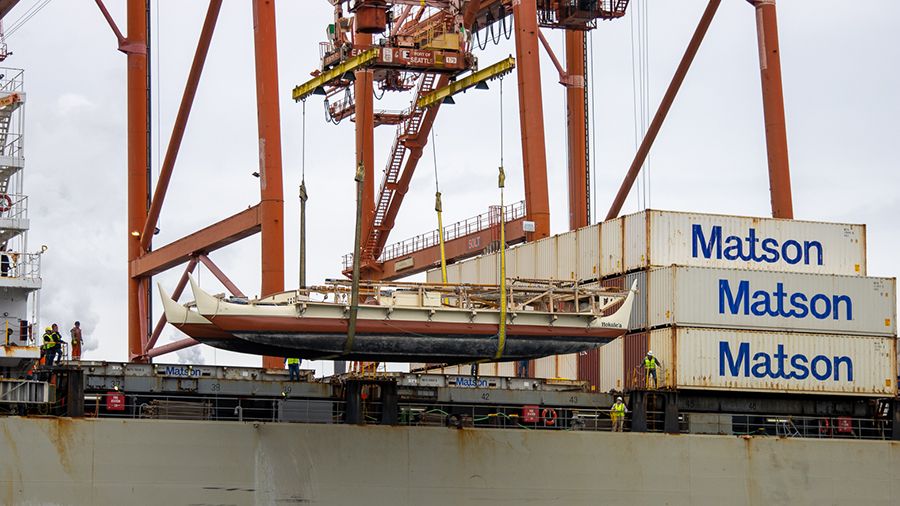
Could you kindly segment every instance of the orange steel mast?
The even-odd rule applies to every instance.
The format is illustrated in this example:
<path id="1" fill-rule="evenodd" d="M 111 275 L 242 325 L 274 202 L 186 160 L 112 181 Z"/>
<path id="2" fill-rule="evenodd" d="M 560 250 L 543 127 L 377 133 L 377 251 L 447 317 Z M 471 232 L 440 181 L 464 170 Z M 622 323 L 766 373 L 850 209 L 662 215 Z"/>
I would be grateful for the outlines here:
<path id="1" fill-rule="evenodd" d="M 118 49 L 128 55 L 127 87 L 128 91 L 128 255 L 129 267 L 128 290 L 128 340 L 129 360 L 145 362 L 156 356 L 199 344 L 189 337 L 157 348 L 156 344 L 165 323 L 164 314 L 150 333 L 150 283 L 153 275 L 183 264 L 187 265 L 173 296 L 177 298 L 185 287 L 188 275 L 200 262 L 236 296 L 244 295 L 209 258 L 209 253 L 257 233 L 261 233 L 261 294 L 264 296 L 284 290 L 283 190 L 275 12 L 274 0 L 252 0 L 258 125 L 260 203 L 234 215 L 156 249 L 152 248 L 152 240 L 184 133 L 221 6 L 223 0 L 211 0 L 184 91 L 154 194 L 149 193 L 149 143 L 150 139 L 148 49 L 149 3 L 145 0 L 127 0 L 127 37 L 123 36 L 101 0 L 95 0 L 118 40 Z M 263 357 L 263 367 L 282 368 L 282 357 Z"/>
<path id="2" fill-rule="evenodd" d="M 749 0 L 756 10 L 756 17 L 763 102 L 768 160 L 772 215 L 776 218 L 793 219 L 793 213 L 783 93 L 775 0 Z"/>
<path id="3" fill-rule="evenodd" d="M 148 215 L 148 191 L 147 171 L 150 162 L 148 149 L 149 125 L 148 101 L 149 95 L 147 40 L 147 0 L 128 0 L 127 13 L 128 48 L 127 53 L 127 133 L 128 153 L 127 157 L 128 207 L 128 259 L 131 263 L 147 251 L 142 245 L 140 234 Z M 147 329 L 149 293 L 149 285 L 145 278 L 128 277 L 128 341 L 129 357 L 143 356 L 143 347 L 147 339 Z"/>
<path id="4" fill-rule="evenodd" d="M 588 174 L 587 117 L 586 105 L 585 50 L 585 31 L 571 30 L 565 31 L 567 76 L 566 83 L 568 146 L 568 186 L 569 228 L 572 230 L 589 225 Z"/>
<path id="5" fill-rule="evenodd" d="M 526 233 L 526 239 L 530 241 L 546 237 L 550 235 L 550 224 L 549 201 L 541 81 L 538 47 L 538 28 L 536 0 L 521 0 L 513 5 L 513 13 L 515 32 L 522 154 L 526 203 L 526 219 L 534 223 L 535 229 L 533 233 Z"/>

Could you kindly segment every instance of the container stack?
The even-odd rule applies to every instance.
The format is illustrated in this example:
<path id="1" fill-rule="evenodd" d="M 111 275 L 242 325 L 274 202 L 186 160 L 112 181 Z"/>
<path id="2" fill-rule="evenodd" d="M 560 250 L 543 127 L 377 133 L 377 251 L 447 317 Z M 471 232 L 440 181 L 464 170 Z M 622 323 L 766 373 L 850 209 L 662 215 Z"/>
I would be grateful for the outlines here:
<path id="1" fill-rule="evenodd" d="M 645 376 L 640 364 L 651 349 L 659 361 L 658 387 L 688 390 L 737 390 L 884 396 L 897 394 L 896 321 L 896 279 L 867 277 L 865 225 L 856 225 L 648 210 L 510 249 L 507 253 L 508 277 L 581 280 L 624 289 L 637 279 L 640 294 L 633 309 L 629 335 L 577 358 L 577 375 L 602 391 L 645 388 Z M 450 266 L 449 282 L 496 283 L 495 253 Z"/>

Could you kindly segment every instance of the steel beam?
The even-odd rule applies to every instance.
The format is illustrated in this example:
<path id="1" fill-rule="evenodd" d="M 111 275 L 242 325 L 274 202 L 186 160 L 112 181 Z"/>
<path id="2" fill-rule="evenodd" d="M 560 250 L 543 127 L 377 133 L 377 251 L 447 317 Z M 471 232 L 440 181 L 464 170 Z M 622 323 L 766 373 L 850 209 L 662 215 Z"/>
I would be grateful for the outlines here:
<path id="1" fill-rule="evenodd" d="M 199 259 L 210 271 L 231 293 L 233 295 L 237 297 L 246 297 L 246 296 L 214 262 L 205 255 L 199 255 Z"/>
<path id="2" fill-rule="evenodd" d="M 354 252 L 362 261 L 366 258 L 363 251 L 371 233 L 375 214 L 374 128 L 374 74 L 371 70 L 361 69 L 355 72 L 354 90 L 355 102 L 356 166 L 364 166 L 364 174 L 361 201 L 361 234 L 362 240 L 359 251 Z M 372 46 L 372 34 L 356 33 L 354 43 L 358 46 Z"/>
<path id="3" fill-rule="evenodd" d="M 130 262 L 130 277 L 136 280 L 141 277 L 154 275 L 188 261 L 194 256 L 201 253 L 208 253 L 260 232 L 262 228 L 262 222 L 260 206 L 254 206 L 217 223 L 186 236 Z"/>
<path id="4" fill-rule="evenodd" d="M 310 80 L 302 84 L 295 87 L 292 92 L 292 98 L 296 101 L 302 100 L 313 94 L 315 90 L 333 81 L 342 77 L 345 73 L 359 70 L 369 64 L 378 57 L 378 49 L 370 49 L 353 57 L 329 70 L 322 73 Z"/>
<path id="5" fill-rule="evenodd" d="M 772 215 L 776 218 L 793 219 L 793 214 L 791 185 L 781 71 L 776 9 L 775 0 L 750 0 L 751 4 L 755 7 L 758 39 L 760 67 L 768 160 Z"/>
<path id="6" fill-rule="evenodd" d="M 568 160 L 568 193 L 569 225 L 570 231 L 589 225 L 588 206 L 587 113 L 585 105 L 585 35 L 585 31 L 565 30 L 567 76 L 566 98 L 567 104 Z"/>
<path id="7" fill-rule="evenodd" d="M 284 244 L 282 160 L 277 55 L 276 22 L 274 0 L 253 0 L 254 40 L 256 75 L 259 148 L 261 251 L 261 297 L 284 291 Z M 282 359 L 277 357 L 263 357 L 263 368 L 284 368 Z"/>
<path id="8" fill-rule="evenodd" d="M 174 166 L 184 135 L 207 55 L 223 0 L 211 0 L 199 38 L 192 63 L 185 86 L 181 102 L 175 118 L 170 139 L 160 172 L 146 222 L 141 233 L 141 244 L 145 249 L 149 249 L 156 227 L 171 178 Z"/>
<path id="9" fill-rule="evenodd" d="M 550 232 L 550 216 L 547 174 L 547 169 L 538 42 L 538 33 L 536 0 L 521 0 L 514 5 L 513 12 L 516 37 L 516 59 L 517 63 L 520 119 L 527 219 L 535 223 L 535 232 L 527 234 L 529 241 L 549 236 Z"/>
<path id="10" fill-rule="evenodd" d="M 128 237 L 128 259 L 130 263 L 136 261 L 145 251 L 141 245 L 140 234 L 147 217 L 147 206 L 148 184 L 147 178 L 148 156 L 148 59 L 146 50 L 147 38 L 147 0 L 127 0 L 127 21 L 128 43 L 144 50 L 127 52 L 127 135 Z M 144 285 L 140 279 L 128 276 L 128 348 L 130 357 L 142 355 L 144 341 L 148 337 L 142 334 L 142 315 L 147 313 L 141 306 L 141 295 Z"/>
<path id="11" fill-rule="evenodd" d="M 147 352 L 146 356 L 150 358 L 158 357 L 158 356 L 173 352 L 193 346 L 202 344 L 191 338 L 185 338 L 180 340 L 165 344 L 166 345 L 159 346 L 152 349 Z"/>
<path id="12" fill-rule="evenodd" d="M 722 0 L 710 0 L 669 85 L 654 117 L 641 143 L 623 182 L 607 214 L 606 221 L 615 218 L 619 215 L 652 145 L 655 140 L 687 73 L 701 43 Z"/>
<path id="13" fill-rule="evenodd" d="M 482 82 L 494 79 L 502 76 L 512 71 L 515 67 L 515 59 L 511 56 L 503 60 L 488 67 L 475 72 L 465 77 L 459 79 L 446 86 L 438 88 L 422 97 L 418 100 L 417 105 L 420 108 L 430 107 L 439 103 L 447 97 L 452 96 L 465 91 L 473 87 Z"/>

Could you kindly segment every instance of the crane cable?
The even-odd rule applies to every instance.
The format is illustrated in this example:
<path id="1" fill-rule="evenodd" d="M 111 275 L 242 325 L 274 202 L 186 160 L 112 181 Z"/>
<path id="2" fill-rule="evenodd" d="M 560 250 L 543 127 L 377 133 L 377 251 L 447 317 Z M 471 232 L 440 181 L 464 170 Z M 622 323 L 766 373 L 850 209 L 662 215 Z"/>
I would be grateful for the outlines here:
<path id="1" fill-rule="evenodd" d="M 505 174 L 503 165 L 504 161 L 504 145 L 503 141 L 504 133 L 503 110 L 503 79 L 501 76 L 499 85 L 500 103 L 500 162 L 498 180 L 498 186 L 500 190 L 500 289 L 500 307 L 498 341 L 498 346 L 494 359 L 498 360 L 502 357 L 505 350 L 506 338 L 507 300 L 506 265 L 506 259 L 504 201 Z"/>
<path id="2" fill-rule="evenodd" d="M 306 288 L 306 203 L 308 199 L 308 193 L 305 184 L 306 138 L 306 100 L 302 99 L 302 128 L 301 151 L 301 181 L 299 189 L 300 209 L 300 228 L 299 261 L 299 288 Z"/>
<path id="3" fill-rule="evenodd" d="M 442 221 L 442 204 L 441 193 L 439 189 L 438 167 L 437 163 L 436 146 L 434 128 L 432 127 L 431 132 L 431 136 L 436 190 L 435 195 L 435 210 L 437 214 L 441 272 L 443 285 L 448 283 L 447 266 L 445 248 L 445 244 L 444 231 Z"/>

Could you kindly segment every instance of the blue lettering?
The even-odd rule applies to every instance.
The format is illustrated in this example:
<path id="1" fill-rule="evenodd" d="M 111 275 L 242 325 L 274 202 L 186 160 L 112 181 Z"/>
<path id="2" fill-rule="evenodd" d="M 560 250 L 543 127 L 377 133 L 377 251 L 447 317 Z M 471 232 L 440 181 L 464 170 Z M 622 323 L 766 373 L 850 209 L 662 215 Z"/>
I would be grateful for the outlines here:
<path id="1" fill-rule="evenodd" d="M 834 381 L 841 381 L 840 372 L 840 367 L 842 364 L 845 365 L 846 375 L 846 381 L 853 381 L 853 366 L 852 361 L 849 357 L 845 356 L 835 357 L 834 358 Z"/>
<path id="2" fill-rule="evenodd" d="M 726 279 L 719 279 L 719 313 L 722 314 L 762 316 L 803 319 L 810 315 L 817 319 L 852 320 L 852 299 L 846 295 L 828 295 L 819 293 L 809 296 L 801 292 L 791 293 L 785 290 L 784 283 L 778 282 L 774 291 L 760 290 L 751 291 L 749 280 L 739 280 L 736 292 L 732 288 L 730 281 Z"/>
<path id="3" fill-rule="evenodd" d="M 816 294 L 811 298 L 809 308 L 810 306 L 810 311 L 815 318 L 820 319 L 828 318 L 831 314 L 831 302 L 828 297 L 823 294 Z M 821 311 L 817 311 L 820 301 L 824 303 L 824 307 Z"/>
<path id="4" fill-rule="evenodd" d="M 810 363 L 810 369 L 814 378 L 820 381 L 829 379 L 832 373 L 832 364 L 828 357 L 821 355 L 817 355 Z M 824 364 L 826 370 L 820 374 L 818 364 Z"/>
<path id="5" fill-rule="evenodd" d="M 762 249 L 766 254 L 759 259 L 768 263 L 774 263 L 779 260 L 778 241 L 772 238 L 767 238 L 762 241 L 761 245 Z"/>
<path id="6" fill-rule="evenodd" d="M 821 242 L 814 240 L 801 242 L 794 239 L 789 239 L 780 244 L 777 239 L 769 237 L 759 237 L 755 228 L 747 228 L 747 236 L 732 235 L 723 237 L 722 227 L 718 225 L 712 226 L 707 237 L 701 224 L 692 224 L 692 258 L 699 258 L 736 261 L 776 263 L 782 260 L 791 266 L 801 262 L 805 265 L 815 264 L 821 266 L 824 262 L 824 248 Z"/>
<path id="7" fill-rule="evenodd" d="M 805 380 L 811 375 L 816 381 L 853 381 L 853 362 L 849 356 L 833 356 L 817 355 L 811 360 L 801 353 L 791 355 L 785 352 L 784 344 L 779 343 L 774 354 L 763 351 L 752 352 L 749 342 L 742 342 L 737 345 L 737 355 L 733 353 L 728 341 L 719 341 L 719 376 L 726 376 L 765 379 Z"/>
<path id="8" fill-rule="evenodd" d="M 757 362 L 752 366 L 752 374 L 757 378 L 773 377 L 771 366 L 771 356 L 764 352 L 759 352 L 753 355 L 753 360 Z"/>
<path id="9" fill-rule="evenodd" d="M 787 240 L 782 246 L 782 256 L 784 260 L 788 263 L 792 265 L 797 264 L 802 258 L 802 249 L 800 245 L 797 241 L 793 240 Z M 793 256 L 789 256 L 789 247 L 795 250 Z"/>
<path id="10" fill-rule="evenodd" d="M 726 361 L 731 376 L 741 376 L 741 368 L 743 365 L 743 376 L 749 376 L 749 357 L 750 347 L 749 343 L 745 342 L 740 343 L 738 350 L 738 355 L 736 361 L 733 356 L 728 342 L 722 340 L 719 344 L 719 376 L 725 376 L 725 371 Z"/>
<path id="11" fill-rule="evenodd" d="M 801 319 L 806 317 L 809 312 L 807 305 L 807 298 L 805 294 L 799 292 L 791 295 L 790 300 L 794 309 L 786 314 L 787 317 L 795 317 Z"/>
<path id="12" fill-rule="evenodd" d="M 852 321 L 852 302 L 849 296 L 843 295 L 837 295 L 833 297 L 833 319 L 838 320 L 840 315 L 839 308 L 840 305 L 843 301 L 845 308 L 846 320 Z"/>
<path id="13" fill-rule="evenodd" d="M 721 226 L 713 226 L 708 243 L 705 239 L 701 224 L 692 224 L 692 257 L 698 258 L 698 245 L 701 250 L 703 257 L 709 260 L 713 253 L 713 248 L 716 247 L 716 258 L 721 258 Z"/>
<path id="14" fill-rule="evenodd" d="M 817 241 L 804 241 L 804 264 L 809 265 L 812 250 L 814 247 L 817 251 L 816 259 L 817 265 L 823 265 L 823 247 L 821 243 Z"/>
<path id="15" fill-rule="evenodd" d="M 794 379 L 801 380 L 806 379 L 809 375 L 809 370 L 807 366 L 808 360 L 804 355 L 798 354 L 791 357 L 791 366 L 795 370 L 784 377 L 787 379 Z"/>
<path id="16" fill-rule="evenodd" d="M 719 279 L 719 313 L 724 315 L 725 311 L 726 300 L 731 314 L 737 314 L 740 310 L 742 304 L 743 306 L 743 314 L 747 315 L 749 312 L 749 281 L 744 280 L 739 283 L 737 295 L 732 294 L 730 285 L 728 280 L 724 279 Z"/>

